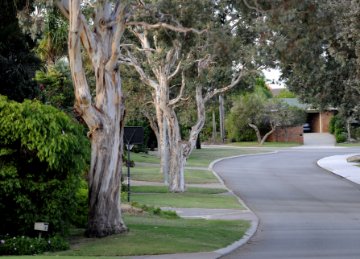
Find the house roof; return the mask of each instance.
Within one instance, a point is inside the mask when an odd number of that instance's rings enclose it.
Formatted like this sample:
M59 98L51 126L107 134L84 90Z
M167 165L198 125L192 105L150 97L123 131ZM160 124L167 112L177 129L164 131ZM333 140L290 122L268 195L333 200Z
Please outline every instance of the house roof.
M299 108L306 110L310 109L312 107L308 104L305 104L300 102L297 98L281 98L279 99L286 103L290 106L296 107Z
M314 108L312 105L303 103L297 98L279 98L286 103L290 106L291 106L303 109L308 113L319 112L319 110L318 108ZM338 109L331 107L329 107L324 110L331 111L337 110Z

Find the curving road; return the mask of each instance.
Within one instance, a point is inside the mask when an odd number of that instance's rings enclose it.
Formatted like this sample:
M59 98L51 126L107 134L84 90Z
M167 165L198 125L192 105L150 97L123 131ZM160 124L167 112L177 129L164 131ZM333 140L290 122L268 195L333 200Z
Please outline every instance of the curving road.
M223 179L226 185L245 201L260 219L260 224L256 233L247 244L223 258L258 259L278 259L319 258L336 259L360 258L360 186L338 177L318 167L316 161L324 157L333 155L360 152L360 149L315 149L301 150L293 149L272 154L249 156L226 160L216 164L214 169Z

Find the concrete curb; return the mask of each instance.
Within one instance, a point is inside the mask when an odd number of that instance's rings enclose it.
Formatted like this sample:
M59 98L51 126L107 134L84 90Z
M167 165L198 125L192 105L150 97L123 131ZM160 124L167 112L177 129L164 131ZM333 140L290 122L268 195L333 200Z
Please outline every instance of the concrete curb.
M317 165L322 168L330 172L348 180L356 184L360 184L360 167L357 166L358 163L347 162L347 158L355 155L359 155L359 153L349 153L351 154L340 155L336 155L323 158L317 161Z
M262 155L266 155L275 154L279 152L280 151L274 151L270 152L253 154L247 154L228 157L222 158L215 160L210 163L209 168L215 176L233 196L237 198L239 202L240 203L249 211L253 214L253 218L251 221L251 225L244 235L240 240L236 241L228 246L217 250L213 252L219 255L219 257L226 255L232 252L247 243L255 234L257 230L260 223L259 217L245 204L245 202L230 189L226 186L223 180L216 172L213 168L215 164L224 160L233 159L241 157L249 156Z

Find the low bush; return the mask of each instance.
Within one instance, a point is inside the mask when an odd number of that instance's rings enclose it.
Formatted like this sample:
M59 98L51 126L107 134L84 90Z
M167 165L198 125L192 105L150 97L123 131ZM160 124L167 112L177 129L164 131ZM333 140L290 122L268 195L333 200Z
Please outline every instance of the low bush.
M132 202L131 205L131 206L135 207L140 208L150 214L159 216L164 218L171 219L175 219L179 218L179 217L175 211L173 211L161 210L160 208L151 206L144 205L140 205L140 204L136 202Z
M33 238L25 236L17 237L13 237L6 235L0 239L0 255L31 255L40 254L50 250L52 252L56 251L65 250L69 249L69 244L66 240L59 236L55 236L47 238L43 238L39 237Z
M346 141L347 140L347 136L345 126L345 121L338 115L336 115L332 117L329 123L329 132L334 135L337 143L341 143Z

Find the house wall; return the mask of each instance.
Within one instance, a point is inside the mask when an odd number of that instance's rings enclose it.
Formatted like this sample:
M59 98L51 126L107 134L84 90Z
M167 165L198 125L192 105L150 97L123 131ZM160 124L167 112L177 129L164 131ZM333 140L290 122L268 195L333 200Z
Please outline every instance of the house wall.
M321 113L322 125L322 132L324 133L328 133L329 131L329 124L331 119L334 115L334 112L330 111L326 111Z
M271 134L267 140L269 142L293 142L297 143L302 144L304 143L303 134L303 127L301 126L298 126L294 127L285 127L277 128L274 133Z
M317 133L328 133L329 131L329 125L330 119L334 116L334 112L330 111L324 111L326 112L316 113L309 113L308 116L308 121L311 126L311 128L312 132Z

